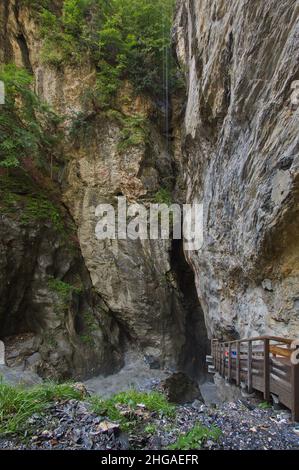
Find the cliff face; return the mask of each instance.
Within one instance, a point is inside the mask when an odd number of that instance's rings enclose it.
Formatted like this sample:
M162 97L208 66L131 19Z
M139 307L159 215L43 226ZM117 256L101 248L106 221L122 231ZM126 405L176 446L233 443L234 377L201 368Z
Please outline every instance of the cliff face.
M122 148L123 126L115 114L105 115L98 110L83 110L82 98L85 92L95 84L96 70L88 60L77 66L48 66L41 59L42 43L33 10L14 0L8 0L1 4L2 21L5 26L2 42L1 62L12 62L31 71L35 79L35 89L38 95L53 107L56 112L67 117L63 129L65 136L63 143L64 163L56 178L61 190L60 199L69 212L76 226L82 261L96 298L103 309L103 315L95 313L105 325L104 334L100 328L97 342L91 345L82 325L80 333L87 342L86 349L95 356L91 362L99 370L112 371L114 366L120 364L123 344L140 349L149 363L154 366L184 367L193 359L193 365L187 367L191 374L200 368L200 360L196 359L198 348L205 354L206 338L202 312L193 288L194 282L192 274L184 262L181 247L172 245L171 241L98 241L95 236L96 219L95 214L96 206L101 203L117 204L117 196L125 196L130 202L141 201L146 204L155 199L155 195L166 186L173 188L175 184L175 163L165 137L162 123L165 118L160 107L150 99L136 94L128 82L123 82L117 98L118 111L128 120L138 114L143 116L147 124L148 139L128 148ZM70 136L70 120L75 115L79 116L85 112L85 129L79 128ZM182 281L176 272L182 264L187 278ZM65 274L66 269L55 269L60 279L69 279ZM79 325L84 314L83 307L76 316ZM42 244L47 245L47 234L41 231ZM39 303L41 316L46 315L43 304ZM48 246L50 259L54 256L53 250ZM191 316L194 324L190 329ZM102 352L108 350L108 357ZM32 330L31 326L22 331ZM7 305L6 295L3 303ZM35 288L31 286L35 297ZM96 329L93 321L92 330ZM2 338L6 332L1 331Z
M275 334L295 336L299 329L299 140L298 125L299 111L296 96L299 74L299 5L297 0L249 0L234 1L178 0L174 34L178 60L186 75L188 94L183 128L182 167L188 192L187 202L195 201L204 203L204 245L201 251L187 254L195 274L199 299L204 310L210 336L237 337L271 332Z

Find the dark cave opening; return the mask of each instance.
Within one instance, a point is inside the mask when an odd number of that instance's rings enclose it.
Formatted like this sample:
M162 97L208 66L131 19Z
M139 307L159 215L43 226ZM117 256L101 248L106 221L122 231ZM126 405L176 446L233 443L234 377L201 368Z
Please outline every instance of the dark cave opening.
M183 295L183 303L186 311L185 328L185 335L186 341L182 351L179 365L180 369L193 378L201 382L206 381L208 374L206 364L206 355L209 353L210 345L208 338L203 311L198 298L195 282L194 274L185 257L182 240L173 240L171 259L171 265L176 274L178 285Z

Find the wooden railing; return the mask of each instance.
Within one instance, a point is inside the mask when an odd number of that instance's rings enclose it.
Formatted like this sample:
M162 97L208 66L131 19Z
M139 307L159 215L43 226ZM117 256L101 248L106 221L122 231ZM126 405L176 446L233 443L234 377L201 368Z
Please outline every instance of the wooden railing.
M235 382L237 386L245 385L249 393L255 390L262 392L266 401L270 401L271 395L275 395L281 403L291 410L294 421L299 421L299 366L294 363L291 359L294 350L290 348L294 340L269 336L259 337L235 341L221 342L218 340L212 340L212 355L211 359L214 365L213 369L231 382Z

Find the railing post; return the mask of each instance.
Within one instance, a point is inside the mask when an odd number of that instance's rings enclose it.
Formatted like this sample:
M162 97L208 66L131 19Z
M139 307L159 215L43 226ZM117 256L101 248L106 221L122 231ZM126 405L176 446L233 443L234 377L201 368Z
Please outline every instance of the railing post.
M225 374L225 343L222 343L221 348L222 365L221 368L221 374L224 378Z
M292 417L294 421L299 422L299 365L291 363L291 374L292 406Z
M240 386L241 381L240 372L241 372L240 363L241 358L240 357L240 343L238 340L237 344L236 361L236 382L237 386Z
M270 400L270 342L268 338L264 339L264 397L265 401L269 402Z
M248 376L247 380L248 388L248 393L252 394L252 343L250 340L248 343L248 351L247 364Z
M231 382L232 374L232 360L231 356L232 352L232 345L233 344L229 343L228 350L228 381Z

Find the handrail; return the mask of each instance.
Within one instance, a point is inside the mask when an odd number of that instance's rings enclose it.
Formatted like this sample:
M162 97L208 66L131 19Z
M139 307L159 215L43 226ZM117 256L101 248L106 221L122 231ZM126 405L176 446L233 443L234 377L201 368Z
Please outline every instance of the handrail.
M212 340L212 354L211 358L214 364L213 371L218 372L230 382L234 380L237 386L245 385L250 393L254 390L262 392L266 401L270 400L271 394L276 395L283 404L291 409L294 421L299 421L299 365L292 361L293 348L291 346L295 339L278 337L269 335L264 335L259 337L246 338L237 340L223 341L216 339ZM254 342L262 342L262 344L253 346Z
M236 340L222 341L215 339L212 340L212 342L218 342L221 344L228 344L249 342L262 341L267 340L274 341L286 344L292 344L294 341L294 339L291 339L279 337L264 335L266 336L255 337L251 338L247 338Z

